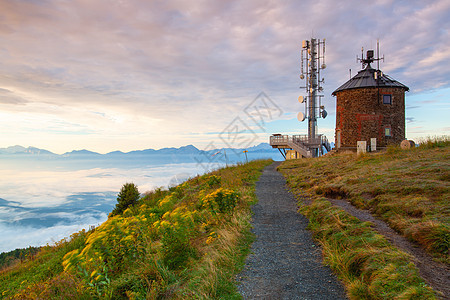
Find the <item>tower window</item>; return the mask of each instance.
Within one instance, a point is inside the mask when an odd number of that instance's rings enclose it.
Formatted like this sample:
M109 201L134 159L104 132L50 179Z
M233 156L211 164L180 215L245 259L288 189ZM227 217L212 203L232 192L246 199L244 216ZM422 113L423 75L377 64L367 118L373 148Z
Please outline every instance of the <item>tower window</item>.
M391 105L392 103L392 95L388 94L384 94L383 97L383 104L386 104Z
M386 127L385 130L385 136L387 137L391 137L391 128L390 127Z

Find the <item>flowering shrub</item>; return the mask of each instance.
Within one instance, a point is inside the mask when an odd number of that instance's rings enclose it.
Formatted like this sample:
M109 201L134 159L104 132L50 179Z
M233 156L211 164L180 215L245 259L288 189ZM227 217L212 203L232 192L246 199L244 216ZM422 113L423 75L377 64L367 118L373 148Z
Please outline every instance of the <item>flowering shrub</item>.
M193 216L198 212L194 211L189 211L186 206L180 206L172 211L168 211L162 216L162 220L156 221L153 225L161 235L163 260L169 268L176 269L184 266L187 261L190 257L195 255L195 250L190 244L191 240L196 234L195 228L196 226Z
M93 288L98 295L103 295L110 283L109 273L115 273L119 271L127 265L126 261L133 261L142 255L142 249L143 239L148 233L148 227L144 225L147 221L147 217L142 214L135 216L131 215L131 210L128 209L123 212L123 216L117 216L110 218L89 235L82 250L77 249L67 253L63 259L63 264L65 272L71 272L76 273L81 277L85 279L89 286Z
M166 196L160 201L159 200L158 206L163 209L167 211L173 207L174 203L177 199L173 196L173 193L170 194Z
M216 214L217 213L232 213L237 203L239 197L237 193L230 189L218 188L213 192L205 196L203 204L210 209L212 213Z
M31 299L29 300L36 299L91 299L92 297L89 290L74 276L67 273L62 273L54 277L38 283L29 286L9 299L18 299L22 300Z
M208 190L201 190L198 194L201 205L195 203L181 202L180 190L189 188L185 182L158 201L156 206L148 206L144 203L135 208L128 208L119 215L111 217L87 236L84 246L80 249L75 249L64 256L63 266L66 272L73 273L84 279L88 286L100 297L106 296L110 289L111 281L110 276L119 272L129 263L140 259L148 255L147 244L152 243L153 255L161 258L163 264L170 270L177 270L186 267L190 260L199 257L196 248L192 245L193 241L202 236L205 245L211 244L219 238L218 234L212 229L221 215L232 214L238 202L238 193L230 189L218 188L207 194ZM220 183L220 177L215 175L208 177L207 182ZM214 214L217 218L211 218Z
M221 177L216 175L211 175L207 177L207 184L211 187L213 187L215 185L219 185L221 182Z

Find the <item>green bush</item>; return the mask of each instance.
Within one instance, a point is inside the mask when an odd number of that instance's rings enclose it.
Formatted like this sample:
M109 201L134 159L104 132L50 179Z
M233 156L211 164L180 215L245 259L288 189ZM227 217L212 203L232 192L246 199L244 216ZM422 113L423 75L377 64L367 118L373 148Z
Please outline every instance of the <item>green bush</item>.
M190 244L191 236L189 228L184 228L181 226L179 227L167 227L163 230L162 235L162 248L163 260L166 265L171 269L178 269L186 266L189 257L196 257L195 250Z
M118 195L117 200L118 202L115 207L111 214L112 216L120 214L124 211L129 207L135 205L139 199L140 195L137 186L133 183L125 183L122 187L120 192Z

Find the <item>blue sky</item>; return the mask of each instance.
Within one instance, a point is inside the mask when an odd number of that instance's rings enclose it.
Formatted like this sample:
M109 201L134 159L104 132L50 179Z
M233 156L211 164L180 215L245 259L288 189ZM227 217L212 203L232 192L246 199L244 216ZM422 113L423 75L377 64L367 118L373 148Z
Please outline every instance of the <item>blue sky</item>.
M330 93L348 79L349 69L355 74L361 68L355 58L364 49L375 48L378 38L386 60L380 64L382 71L411 88L406 95L407 138L415 139L428 136L450 134L449 110L450 86L450 1L437 1L308 1L144 1L82 0L66 1L46 0L38 1L0 0L0 148L14 145L33 146L60 153L76 149L87 149L103 153L118 150L126 151L149 148L176 147L192 144L201 149L213 142L217 147L226 146L221 135L238 117L256 133L253 143L266 142L271 133L306 133L307 123L298 123L295 115L304 108L297 101L297 96L305 94L299 77L301 41L312 36L327 40L324 103L329 114L326 120L319 120L319 131L334 140L335 100ZM243 110L263 91L279 107L279 112L261 126L254 123Z

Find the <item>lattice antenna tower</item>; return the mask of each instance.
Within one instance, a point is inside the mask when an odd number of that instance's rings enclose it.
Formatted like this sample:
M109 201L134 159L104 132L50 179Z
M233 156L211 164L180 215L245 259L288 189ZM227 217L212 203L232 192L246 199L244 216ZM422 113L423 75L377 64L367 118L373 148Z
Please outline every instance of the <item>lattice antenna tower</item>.
M322 85L324 83L324 79L321 75L320 71L326 68L325 59L325 39L321 40L313 38L309 40L302 40L301 61L301 67L300 78L301 80L305 79L305 86L300 88L305 88L308 95L307 97L299 96L298 100L301 103L305 103L305 113L300 112L298 115L298 121L304 121L307 117L308 121L308 139L312 140L316 138L317 126L317 119L321 117L324 118L327 116L327 112L321 102L323 95L319 94L324 91Z

